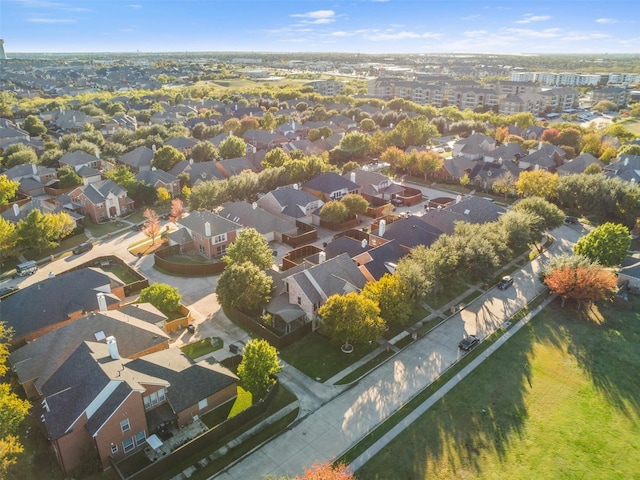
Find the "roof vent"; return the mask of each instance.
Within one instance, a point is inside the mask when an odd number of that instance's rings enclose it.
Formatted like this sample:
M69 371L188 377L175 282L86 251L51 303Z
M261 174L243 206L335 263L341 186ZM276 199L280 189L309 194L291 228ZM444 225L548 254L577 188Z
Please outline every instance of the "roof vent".
M470 210L469 209L465 209L464 212L465 215L469 215L470 214Z

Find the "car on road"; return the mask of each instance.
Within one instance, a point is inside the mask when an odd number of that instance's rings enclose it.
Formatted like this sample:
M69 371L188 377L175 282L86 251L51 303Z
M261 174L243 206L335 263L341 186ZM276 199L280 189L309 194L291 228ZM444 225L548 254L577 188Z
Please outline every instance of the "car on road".
M144 227L144 222L140 222L142 223L135 224L131 227L133 231L142 231Z
M93 244L90 242L84 242L78 245L72 250L73 254L77 255L91 250L93 248Z
M564 218L565 223L570 224L575 224L579 223L579 219L577 217L571 216L565 216L565 220Z
M514 281L512 277L508 276L504 276L497 285L498 289L503 290L505 290L512 285Z
M470 350L477 345L480 341L480 340L477 336L473 335L469 335L459 342L458 346L460 350L468 351Z
M11 294L17 292L20 288L16 286L8 286L10 287L6 287L0 288L0 298L3 298L10 295Z

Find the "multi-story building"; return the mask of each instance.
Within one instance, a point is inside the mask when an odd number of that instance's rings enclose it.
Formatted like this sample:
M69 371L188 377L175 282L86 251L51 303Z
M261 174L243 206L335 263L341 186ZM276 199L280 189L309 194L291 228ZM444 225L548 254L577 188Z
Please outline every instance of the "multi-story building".
M622 87L608 86L603 88L594 90L593 93L593 103L595 104L603 100L609 101L615 104L618 109L626 107L630 97L630 91Z

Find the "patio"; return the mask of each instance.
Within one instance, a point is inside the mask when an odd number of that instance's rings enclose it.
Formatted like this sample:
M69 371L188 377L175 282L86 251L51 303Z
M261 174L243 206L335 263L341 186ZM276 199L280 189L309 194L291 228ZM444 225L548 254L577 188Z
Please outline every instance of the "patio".
M209 429L200 418L196 417L193 422L180 428L170 428L163 436L164 440L157 435L151 435L147 440L148 446L143 449L149 460L153 462L162 457L169 454L186 443L202 434Z

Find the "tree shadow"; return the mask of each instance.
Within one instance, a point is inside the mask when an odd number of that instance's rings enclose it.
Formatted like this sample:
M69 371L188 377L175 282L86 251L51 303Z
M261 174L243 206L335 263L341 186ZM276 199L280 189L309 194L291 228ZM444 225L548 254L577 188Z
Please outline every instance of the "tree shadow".
M550 346L575 358L579 366L611 403L625 413L636 415L640 412L639 394L640 390L636 375L640 365L640 323L633 312L621 312L608 305L589 312L579 312L568 305L563 309L557 300L545 310L544 318L535 318L442 399L357 472L357 479L387 479L390 472L394 471L394 478L440 478L442 469L461 477L488 475L483 457L490 455L497 457L499 462L514 461L509 455L513 443L524 438L530 413L528 409L529 396L538 394L554 395L553 391L545 392L535 391L537 370L534 362L538 346ZM633 305L640 310L640 298Z

